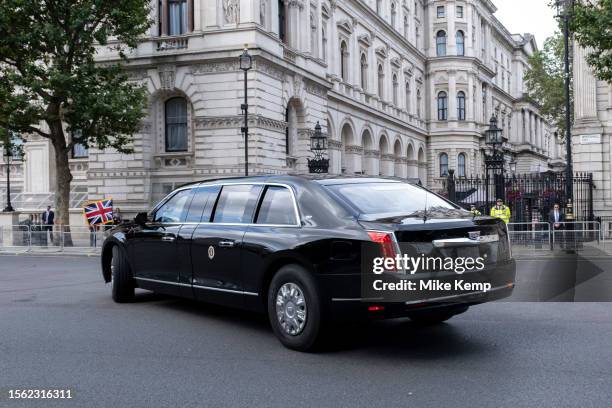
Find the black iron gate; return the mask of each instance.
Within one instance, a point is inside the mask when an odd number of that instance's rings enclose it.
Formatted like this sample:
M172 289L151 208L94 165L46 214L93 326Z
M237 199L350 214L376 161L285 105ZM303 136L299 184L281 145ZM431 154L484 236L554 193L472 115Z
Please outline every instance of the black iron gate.
M484 214L488 214L491 208L495 203L496 198L502 198L511 210L511 222L531 222L537 219L546 220L549 212L555 203L559 203L563 207L566 203L566 190L565 174L552 172L511 176L505 175L495 175L495 177L455 178L452 171L445 181L445 193L450 200L467 209L473 205ZM573 178L573 206L574 216L577 221L594 221L593 206L593 184L592 173L578 173Z

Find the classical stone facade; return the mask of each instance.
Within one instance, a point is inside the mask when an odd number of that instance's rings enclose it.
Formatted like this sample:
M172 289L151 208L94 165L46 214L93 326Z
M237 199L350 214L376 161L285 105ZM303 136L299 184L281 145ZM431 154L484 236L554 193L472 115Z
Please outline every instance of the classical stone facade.
M586 51L575 43L573 56L574 78L574 123L572 131L572 148L573 168L575 172L585 172L592 173L595 187L593 191L594 211L597 216L612 216L612 168L610 164L612 156L612 84L596 79L586 61ZM611 227L605 226L606 230Z
M419 178L435 190L449 168L461 176L483 174L484 131L492 114L504 131L507 163L515 163L517 173L544 171L560 163L561 158L554 132L526 97L523 79L528 57L537 48L532 35L511 35L493 15L496 7L488 0L437 1L427 0L158 0L151 2L154 23L149 34L130 55L128 67L131 80L147 86L150 108L139 133L134 136L134 153L129 155L91 149L86 157L74 158L75 186L86 187L90 200L110 195L126 212L146 208L177 185L198 179L243 175L244 164L241 105L244 96L242 72L237 59L245 45L253 57L253 68L248 72L249 130L249 161L251 174L306 172L310 136L318 121L329 138L330 172ZM30 175L15 182L24 192L35 186L27 178L52 177L45 164ZM34 141L25 148L29 155L48 155L49 146ZM118 57L106 48L100 48L99 62L115 62ZM49 189L53 184L46 180L35 191Z

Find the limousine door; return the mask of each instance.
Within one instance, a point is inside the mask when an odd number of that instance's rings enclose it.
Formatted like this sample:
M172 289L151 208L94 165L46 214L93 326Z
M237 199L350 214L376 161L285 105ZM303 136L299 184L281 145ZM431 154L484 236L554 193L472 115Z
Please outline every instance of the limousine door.
M133 257L134 275L137 281L144 287L151 288L151 285L155 285L165 282L178 282L179 270L176 263L177 255L177 241L192 195L191 190L180 190L163 204L153 215L153 219L144 226L134 232L133 241ZM154 289L159 289L156 285Z
M251 221L253 213L261 187L257 185L236 184L223 186L216 204L211 222L207 223L202 223L196 228L192 237L193 287L196 298L217 303L234 304L242 302L243 289L242 284L243 267L242 262L242 241L248 225Z

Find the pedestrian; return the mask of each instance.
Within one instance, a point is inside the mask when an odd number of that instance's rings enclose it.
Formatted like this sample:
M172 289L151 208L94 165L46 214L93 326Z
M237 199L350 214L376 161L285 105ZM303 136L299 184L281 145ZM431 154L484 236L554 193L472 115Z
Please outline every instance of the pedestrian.
M511 214L509 207L506 206L501 198L496 199L496 204L495 206L491 208L490 215L492 217L498 218L502 220L507 224L509 222Z
M551 228L555 230L559 230L563 228L563 224L565 220L564 215L560 209L560 205L556 202L553 207L549 212L548 221L551 226Z
M45 239L48 231L49 233L50 231L50 236L51 244L53 244L53 233L54 217L54 213L51 208L51 206L47 206L47 210L43 212L41 217L42 219L42 231L45 232Z
M473 203L470 207L470 211L473 216L480 216L481 214L482 213L478 210L474 204Z

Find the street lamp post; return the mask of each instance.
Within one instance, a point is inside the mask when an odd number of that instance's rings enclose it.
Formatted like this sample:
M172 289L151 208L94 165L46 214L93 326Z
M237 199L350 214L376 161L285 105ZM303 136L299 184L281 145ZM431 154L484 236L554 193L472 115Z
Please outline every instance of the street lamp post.
M247 47L245 46L243 53L239 56L240 68L244 73L244 103L240 105L244 116L244 126L241 128L244 138L245 171L244 169L245 176L248 176L248 114L247 91L247 73L252 67L252 58L248 51Z
M486 207L487 213L489 210L489 174L492 170L495 189L496 198L503 198L504 192L503 178L504 162L503 151L501 150L497 151L497 147L503 145L502 130L497 125L497 118L494 114L490 119L489 123L489 127L485 132L485 144L491 146L492 150L492 155L485 155L485 180L486 198L487 202Z
M567 162L566 169L566 194L567 204L571 203L573 196L573 180L571 134L571 119L570 86L569 45L569 23L570 13L574 4L574 0L555 0L555 4L557 9L557 17L563 19L564 53L564 82L565 110L566 144L566 158Z
M329 165L329 159L324 157L327 147L327 137L322 134L319 122L316 123L314 133L310 139L310 149L314 154L314 159L308 159L308 167L310 173L328 173Z
M6 176L7 194L7 206L3 210L3 212L14 212L14 209L11 204L11 200L10 195L11 194L10 187L10 162L11 164L13 154L11 145L8 141L10 137L7 137L7 141L4 145L4 149L3 155L5 160L6 168Z

